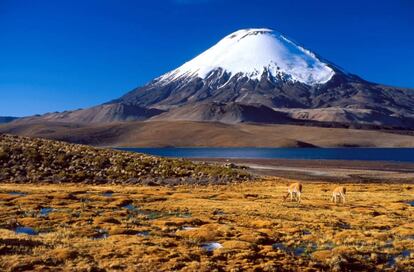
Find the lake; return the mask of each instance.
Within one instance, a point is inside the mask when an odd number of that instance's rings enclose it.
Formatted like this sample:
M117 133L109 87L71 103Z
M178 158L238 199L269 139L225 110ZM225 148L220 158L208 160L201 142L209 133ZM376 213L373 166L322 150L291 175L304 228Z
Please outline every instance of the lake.
M249 148L240 148L202 147L200 148L117 148L120 150L135 152L167 157L192 158L234 158L267 159L311 159L334 160L353 160L376 161L387 161L414 162L414 148Z

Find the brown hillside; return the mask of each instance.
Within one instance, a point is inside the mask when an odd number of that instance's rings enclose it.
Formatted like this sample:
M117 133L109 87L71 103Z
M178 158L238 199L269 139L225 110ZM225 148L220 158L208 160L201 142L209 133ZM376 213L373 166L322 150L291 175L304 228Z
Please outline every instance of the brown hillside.
M18 121L0 126L0 133L6 133L19 135L40 137L98 146L156 146L224 146L295 147L313 146L324 147L357 146L362 147L414 147L414 135L404 135L383 131L337 128L327 128L287 125L241 124L226 124L214 122L172 121L129 122L105 124L75 124L51 122L28 123Z

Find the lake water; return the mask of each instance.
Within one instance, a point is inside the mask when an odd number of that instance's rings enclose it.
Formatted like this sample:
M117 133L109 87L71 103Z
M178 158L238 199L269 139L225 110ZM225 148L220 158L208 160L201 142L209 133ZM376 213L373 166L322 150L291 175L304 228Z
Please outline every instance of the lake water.
M414 162L414 148L218 148L213 148L118 148L121 150L143 153L159 156L169 157L190 158L245 158L268 159L312 159L335 160L354 160L377 161L387 161Z

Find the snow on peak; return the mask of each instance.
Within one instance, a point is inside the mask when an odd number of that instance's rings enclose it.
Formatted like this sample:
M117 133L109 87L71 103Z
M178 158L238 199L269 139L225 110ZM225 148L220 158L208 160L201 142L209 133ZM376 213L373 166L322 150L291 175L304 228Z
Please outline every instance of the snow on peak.
M318 59L316 55L310 51L296 44L278 32L265 28L258 28L256 29L245 29L239 30L225 37L212 47L185 64L174 70L160 77L159 81L170 81L181 78L194 77L206 78L211 72L220 68L233 76L241 74L252 79L260 79L261 75L266 72L275 77L280 77L293 81L297 81L308 85L323 84L329 81L334 74L334 70L325 63Z

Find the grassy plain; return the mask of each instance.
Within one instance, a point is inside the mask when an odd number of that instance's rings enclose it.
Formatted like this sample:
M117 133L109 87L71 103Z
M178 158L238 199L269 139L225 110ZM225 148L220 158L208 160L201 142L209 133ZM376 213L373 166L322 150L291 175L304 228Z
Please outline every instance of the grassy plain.
M347 183L348 195L347 204L330 204L330 193L336 184L321 182L304 183L303 202L299 204L281 201L287 185L294 180L275 178L267 178L260 181L237 183L226 185L140 186L68 184L62 185L40 184L0 184L0 270L5 271L162 271L352 271L414 271L414 208L408 202L414 200L412 184L367 184ZM38 235L18 234L14 231L19 227L29 227ZM213 251L209 246L217 246Z

